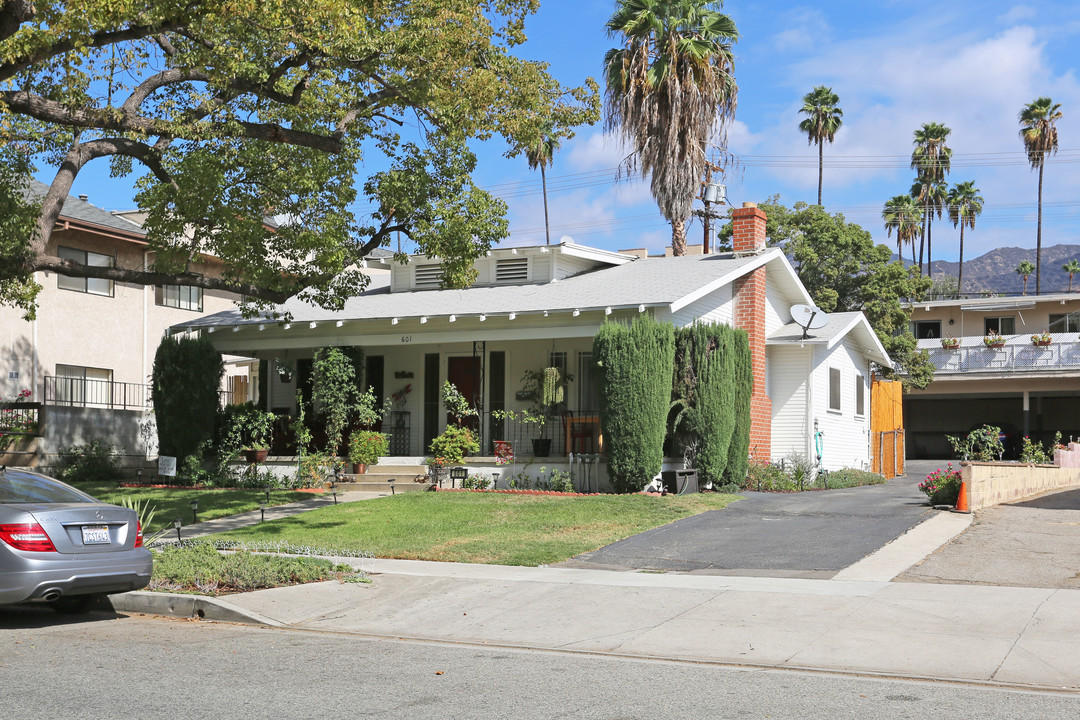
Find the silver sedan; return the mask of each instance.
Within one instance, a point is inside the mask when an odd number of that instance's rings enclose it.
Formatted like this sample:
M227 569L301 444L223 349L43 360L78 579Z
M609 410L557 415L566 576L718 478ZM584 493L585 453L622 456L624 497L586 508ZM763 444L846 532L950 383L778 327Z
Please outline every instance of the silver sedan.
M28 602L48 602L59 611L79 611L87 608L104 595L139 589L150 583L153 555L143 546L142 529L133 510L103 503L66 484L42 474L22 469L0 467L0 605Z

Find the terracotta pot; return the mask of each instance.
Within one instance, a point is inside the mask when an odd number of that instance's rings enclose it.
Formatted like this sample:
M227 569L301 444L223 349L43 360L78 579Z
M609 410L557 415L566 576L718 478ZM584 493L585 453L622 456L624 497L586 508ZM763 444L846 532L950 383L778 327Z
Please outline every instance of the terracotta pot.
M1044 341L1033 341L1033 345L1040 347L1046 347L1052 345L1052 340L1046 340Z
M995 343L985 346L991 349L1000 349L1004 347L1005 343L1003 342L999 342L1001 343Z
M366 472L367 465L362 463L352 463L352 468L353 474L365 474Z
M268 456L269 452L269 448L264 448L260 449L247 449L243 450L246 461L251 464L260 463L264 462Z

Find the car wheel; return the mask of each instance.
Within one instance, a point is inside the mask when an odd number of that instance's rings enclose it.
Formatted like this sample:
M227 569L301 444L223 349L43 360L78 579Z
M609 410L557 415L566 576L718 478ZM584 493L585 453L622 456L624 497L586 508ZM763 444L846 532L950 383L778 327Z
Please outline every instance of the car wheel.
M104 596L99 594L87 594L85 595L80 595L64 597L50 603L54 611L61 614L80 614L88 612L96 608Z

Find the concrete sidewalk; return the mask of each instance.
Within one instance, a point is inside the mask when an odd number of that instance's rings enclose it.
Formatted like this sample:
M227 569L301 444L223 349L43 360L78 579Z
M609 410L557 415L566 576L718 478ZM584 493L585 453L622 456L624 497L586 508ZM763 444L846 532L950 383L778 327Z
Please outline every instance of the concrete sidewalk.
M320 583L246 593L213 602L223 619L252 621L270 625L379 637L406 638L782 668L991 683L1071 690L1080 689L1080 590L1065 590L627 572L544 567L534 568L377 560L373 584ZM136 601L139 592L117 597Z

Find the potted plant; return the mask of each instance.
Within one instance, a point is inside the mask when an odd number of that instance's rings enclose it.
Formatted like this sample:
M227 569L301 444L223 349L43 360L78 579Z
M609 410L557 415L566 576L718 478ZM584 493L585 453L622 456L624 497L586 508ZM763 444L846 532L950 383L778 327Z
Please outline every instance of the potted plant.
M1051 335L1048 331L1044 330L1032 335L1031 338L1033 345L1043 347L1051 345L1052 341Z
M1005 343L1005 339L995 331L991 330L987 334L983 339L984 346L993 349L998 349L1004 347Z
M388 438L386 434L369 430L353 430L349 444L349 459L353 466L353 474L365 474L367 466L377 463L378 459L386 454L388 446Z
M523 421L537 424L540 437L533 440L534 457L546 457L550 454L551 440L547 434L547 422L551 415L555 414L564 401L566 379L571 381L572 377L565 375L559 367L550 366L537 370L526 370L522 378L522 389L518 396L532 403L529 408L521 417Z
M249 463L259 463L264 461L268 455L276 416L270 412L259 409L252 402L236 408L230 422L228 436L230 445L242 452Z
M947 336L942 338L941 339L941 344L944 349L953 350L959 348L961 341L959 337Z

